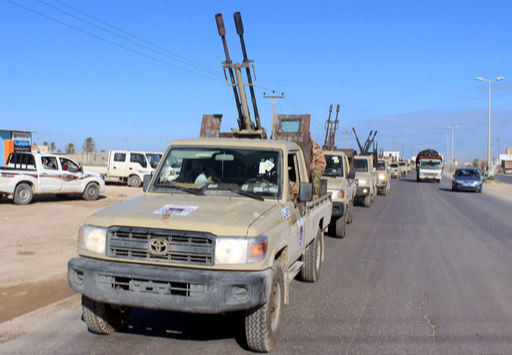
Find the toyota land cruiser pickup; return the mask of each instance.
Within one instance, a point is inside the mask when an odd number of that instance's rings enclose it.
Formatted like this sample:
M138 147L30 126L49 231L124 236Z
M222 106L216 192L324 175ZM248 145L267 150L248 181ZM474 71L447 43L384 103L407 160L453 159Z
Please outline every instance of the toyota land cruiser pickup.
M324 151L326 162L326 168L323 174L323 178L327 179L327 187L328 191L331 195L333 204L331 221L329 225L328 234L339 238L346 237L346 224L352 222L352 216L354 200L356 192L355 175L355 170L351 170L347 156L343 151Z
M132 307L207 314L242 311L247 342L250 349L268 352L279 334L284 307L288 302L289 284L299 272L303 280L313 282L319 278L323 258L324 234L331 218L331 195L326 193L314 200L304 155L298 144L291 142L254 139L209 138L174 141L165 151L162 163L153 175L144 177L144 195L107 208L90 216L78 232L78 256L68 262L68 279L70 287L82 294L83 318L91 332L108 335L123 326ZM181 165L179 171L171 176L164 167L166 161ZM289 187L294 184L300 186L298 195L294 196Z
M361 201L365 207L370 207L376 195L376 178L375 174L376 170L373 163L373 155L359 155L354 157L354 165L356 173L356 179L357 187L356 198Z

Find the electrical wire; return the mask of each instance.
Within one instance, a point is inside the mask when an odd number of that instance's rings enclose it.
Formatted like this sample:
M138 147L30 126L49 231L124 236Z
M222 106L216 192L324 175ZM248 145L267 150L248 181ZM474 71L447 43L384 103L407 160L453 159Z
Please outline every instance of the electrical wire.
M222 80L208 76L203 73L195 72L189 69L175 64L144 53L100 36L65 22L31 8L12 0L4 0L25 10L62 25L89 36L130 52L139 55L156 62L182 70L183 70L192 74L197 75L212 81L224 83L224 80Z

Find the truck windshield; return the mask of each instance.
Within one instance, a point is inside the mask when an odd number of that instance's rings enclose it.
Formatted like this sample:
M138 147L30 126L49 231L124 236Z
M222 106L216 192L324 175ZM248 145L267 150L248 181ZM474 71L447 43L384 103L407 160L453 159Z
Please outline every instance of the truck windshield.
M167 191L177 186L192 189L197 189L207 193L240 193L255 194L265 197L280 197L281 156L279 151L233 148L227 149L221 148L177 147L169 150L154 181L151 191Z
M157 169L156 168L161 159L162 154L150 153L146 153L146 156L150 164L153 169Z
M323 176L332 177L338 177L343 176L343 158L342 156L330 155L325 155L326 164L326 168L323 174Z
M385 162L383 161L378 161L377 164L376 170L378 170L382 171L386 170Z
M366 159L359 159L355 158L354 161L354 167L356 171L364 172L368 172L368 160Z
M421 160L420 163L420 168L433 169L441 169L441 161L439 160Z

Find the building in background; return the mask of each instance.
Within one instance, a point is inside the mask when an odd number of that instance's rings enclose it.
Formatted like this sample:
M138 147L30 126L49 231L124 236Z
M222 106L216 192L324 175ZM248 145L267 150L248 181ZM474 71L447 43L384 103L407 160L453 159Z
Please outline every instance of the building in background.
M0 129L0 166L5 166L5 163L10 153L15 152L30 152L32 143L32 133L29 131L12 130L8 130Z

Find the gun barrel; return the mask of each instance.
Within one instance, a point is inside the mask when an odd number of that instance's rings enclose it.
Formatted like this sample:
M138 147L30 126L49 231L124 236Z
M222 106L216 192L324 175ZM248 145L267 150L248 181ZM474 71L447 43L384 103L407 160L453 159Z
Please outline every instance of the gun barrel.
M251 73L249 66L246 66L246 74L248 79L249 89L250 92L252 105L254 110L256 129L260 129L261 126L259 114L256 101L256 97L254 91ZM238 36L239 34L242 51L244 62L245 63L249 62L246 49L245 42L243 36L244 32L242 20L240 12L234 12L234 18L235 24L237 31Z

